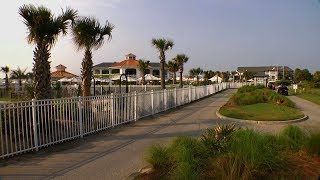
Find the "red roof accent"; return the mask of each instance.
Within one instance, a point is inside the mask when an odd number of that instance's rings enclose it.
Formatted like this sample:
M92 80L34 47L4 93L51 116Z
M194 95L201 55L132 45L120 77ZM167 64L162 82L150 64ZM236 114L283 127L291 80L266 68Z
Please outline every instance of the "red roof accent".
M66 77L77 77L77 75L64 71L56 71L51 73L51 77L55 78Z
M124 60L118 63L113 64L111 67L122 67L124 66L135 67L139 66L139 62L140 61L131 59L129 60Z

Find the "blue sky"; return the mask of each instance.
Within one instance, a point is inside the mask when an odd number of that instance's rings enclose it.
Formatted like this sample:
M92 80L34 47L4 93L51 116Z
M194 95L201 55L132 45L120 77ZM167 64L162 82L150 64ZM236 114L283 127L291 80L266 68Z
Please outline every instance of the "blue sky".
M98 50L93 52L93 59L94 63L119 61L124 59L124 55L130 52L136 54L138 58L143 58L154 62L158 62L158 53L151 45L151 39L163 37L172 39L176 44L167 55L167 60L172 58L178 53L184 53L191 57L186 66L186 70L199 66L204 69L219 70L234 70L239 66L283 65L287 65L293 68L307 68L312 71L320 70L319 58L320 54L320 4L318 0L180 0L76 0L9 0L1 4L0 11L1 30L0 37L0 66L8 65L12 70L18 67L27 68L31 72L33 60L33 45L28 45L26 39L26 28L18 14L18 8L23 4L29 4L44 5L57 14L67 6L78 9L80 15L97 17L102 23L108 20L116 26L113 33L113 39ZM53 67L59 64L67 65L69 71L80 74L81 63L84 51L77 51L70 36L60 37L52 50L51 65Z

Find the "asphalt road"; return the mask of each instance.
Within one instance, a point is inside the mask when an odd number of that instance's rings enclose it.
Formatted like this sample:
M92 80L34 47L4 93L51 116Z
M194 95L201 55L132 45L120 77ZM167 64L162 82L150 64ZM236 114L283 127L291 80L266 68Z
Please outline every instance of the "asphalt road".
M137 121L136 123L130 124L91 135L82 139L75 140L43 149L36 153L30 153L9 159L1 160L0 165L0 176L4 179L125 179L134 172L147 165L144 159L145 152L152 144L161 143L165 143L176 136L183 135L189 135L198 136L207 128L217 124L225 124L231 122L218 119L215 114L216 109L224 104L235 90L228 90L176 109ZM297 123L298 125L309 128L319 128L320 106L314 104L296 97L290 97L302 111L309 115L310 119L304 122ZM236 123L240 126L244 126L255 129L259 131L274 132L285 126L281 124L271 125L267 125L247 123Z

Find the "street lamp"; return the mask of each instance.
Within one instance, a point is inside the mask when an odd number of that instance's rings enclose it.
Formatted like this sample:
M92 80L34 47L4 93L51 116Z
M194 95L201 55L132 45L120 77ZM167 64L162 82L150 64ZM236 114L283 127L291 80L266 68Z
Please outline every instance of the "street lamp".
M121 74L120 79L119 87L120 89L120 95L121 93L121 86L122 80L122 76L125 76L126 80L126 85L125 83L126 87L126 93L128 93L128 81L127 74L123 74L125 73Z

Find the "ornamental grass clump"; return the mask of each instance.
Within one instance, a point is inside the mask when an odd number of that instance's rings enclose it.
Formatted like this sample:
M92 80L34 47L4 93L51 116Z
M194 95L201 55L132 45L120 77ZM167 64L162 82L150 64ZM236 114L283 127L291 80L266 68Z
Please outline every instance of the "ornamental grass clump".
M288 126L283 129L277 134L266 134L255 131L251 129L244 129L236 128L234 124L228 125L220 125L205 131L200 139L193 137L184 136L175 138L168 146L153 146L148 152L147 161L154 166L154 170L148 175L142 175L143 179L247 179L291 179L308 177L308 179L316 179L320 174L320 133L309 134L299 127L293 126Z

